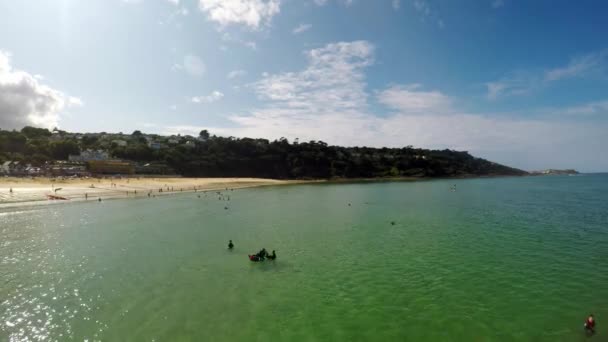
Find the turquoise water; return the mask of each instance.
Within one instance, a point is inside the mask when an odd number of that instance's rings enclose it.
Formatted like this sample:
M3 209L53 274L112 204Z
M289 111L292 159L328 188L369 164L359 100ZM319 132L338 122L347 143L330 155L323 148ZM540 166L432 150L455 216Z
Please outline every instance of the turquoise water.
M334 341L585 341L581 324L590 312L596 315L599 331L590 341L608 340L608 258L608 175L587 175L572 177L535 177L270 187L229 192L231 201L219 201L216 194L198 199L195 193L169 197L106 201L0 211L0 341ZM277 250L277 261L252 264L246 255L262 248ZM229 238L237 245L233 252L225 249ZM455 192L448 191L453 183L458 186Z

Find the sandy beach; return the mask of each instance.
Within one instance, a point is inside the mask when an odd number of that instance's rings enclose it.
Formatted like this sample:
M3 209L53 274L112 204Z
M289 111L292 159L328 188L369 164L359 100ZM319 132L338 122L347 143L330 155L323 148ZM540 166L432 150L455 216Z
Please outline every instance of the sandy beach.
M151 197L186 192L233 189L261 186L295 184L304 182L303 181L250 178L92 178L62 179L41 177L37 178L20 178L6 177L0 179L0 207L15 206L27 204L66 203L74 201L94 201L120 198ZM49 195L66 199L49 199Z

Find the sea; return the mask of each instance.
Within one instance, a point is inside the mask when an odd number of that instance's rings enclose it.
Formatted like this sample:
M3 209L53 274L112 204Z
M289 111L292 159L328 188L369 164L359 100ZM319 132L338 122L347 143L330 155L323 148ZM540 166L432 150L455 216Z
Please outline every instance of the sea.
M112 200L0 209L0 341L531 341L608 341L608 174L583 174L575 176L548 176L292 185L191 193L151 198ZM263 249L276 251L277 259L253 263L247 256ZM586 336L582 325L589 314L595 314L598 329L594 336ZM236 247L227 249L229 239Z

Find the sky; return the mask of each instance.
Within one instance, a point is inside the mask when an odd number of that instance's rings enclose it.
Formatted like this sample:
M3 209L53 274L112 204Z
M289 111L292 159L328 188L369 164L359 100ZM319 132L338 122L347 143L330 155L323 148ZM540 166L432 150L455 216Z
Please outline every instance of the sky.
M518 0L145 0L0 0L0 129L17 129L29 125L82 132L134 132L197 135L202 128L223 136L277 139L322 140L331 145L455 149L521 169L572 168L587 172L608 170L608 1Z

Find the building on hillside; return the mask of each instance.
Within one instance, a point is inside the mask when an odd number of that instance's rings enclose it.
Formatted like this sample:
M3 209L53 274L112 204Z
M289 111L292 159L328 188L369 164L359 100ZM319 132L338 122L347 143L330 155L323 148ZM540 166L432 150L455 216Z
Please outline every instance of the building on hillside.
M82 162L59 161L55 161L52 165L48 165L46 169L46 173L50 175L55 177L60 176L64 176L79 177L90 176L90 174L87 170L86 164Z
M174 145L179 143L179 140L175 138L171 138L166 141L170 144L174 144Z
M93 160L87 162L88 170L93 174L122 174L129 175L135 173L135 168L133 164L129 162L125 161L119 161L107 160L103 161Z
M109 156L108 152L101 150L84 150L86 151L82 151L79 155L69 155L68 160L74 162L87 162L93 160L106 160L110 159Z

